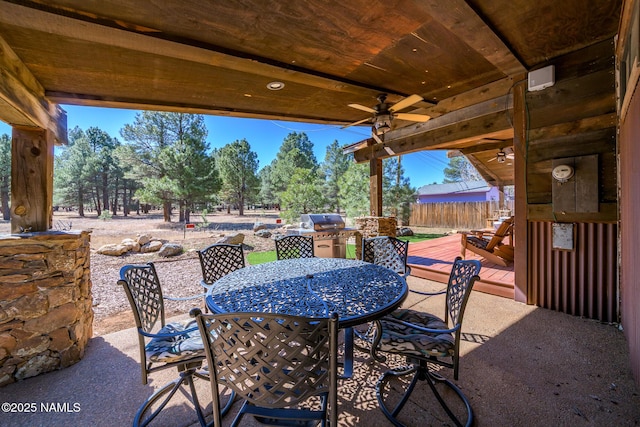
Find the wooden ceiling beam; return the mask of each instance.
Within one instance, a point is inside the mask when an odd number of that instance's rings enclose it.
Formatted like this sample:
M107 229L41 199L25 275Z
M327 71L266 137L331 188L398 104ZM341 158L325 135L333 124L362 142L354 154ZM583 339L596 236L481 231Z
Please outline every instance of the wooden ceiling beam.
M473 155L465 156L486 182L490 185L494 186L513 185L513 182L509 182L502 180L500 176L495 173Z
M525 67L510 47L505 44L502 39L486 20L482 17L464 0L451 0L444 3L439 0L431 0L430 11L433 17L453 32L470 47L479 53L488 61L507 76L517 75L527 71Z
M383 88L286 64L266 58L248 54L189 39L170 37L163 33L149 28L141 28L135 25L82 14L67 10L60 11L48 7L46 12L38 8L32 8L3 2L3 12L0 16L0 23L58 35L119 48L177 59L265 77L271 80L279 80L297 83L326 90L355 94L370 97L382 92L402 97L408 94L399 93Z
M452 143L459 143L466 140L470 141L480 138L499 138L512 133L510 118L507 111L500 111L467 120L458 121L444 126L426 130L391 140L385 140L383 144L376 144L354 152L354 159L359 163L369 161L375 158L384 158L391 157L390 151L394 155L401 155L429 149L446 149L451 148Z
M13 127L31 129L38 128L50 131L55 143L60 144L67 144L67 126L66 113L58 106L45 99L44 90L41 85L2 37L0 37L0 80L0 119Z

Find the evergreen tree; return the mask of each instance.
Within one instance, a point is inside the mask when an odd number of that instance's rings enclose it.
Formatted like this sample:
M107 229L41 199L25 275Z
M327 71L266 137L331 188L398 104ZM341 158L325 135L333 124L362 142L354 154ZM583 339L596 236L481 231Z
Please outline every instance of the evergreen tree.
M258 166L257 154L251 150L249 143L244 139L240 141L237 140L230 144L228 144L216 151L215 156L217 160L218 168L222 181L222 194L228 203L238 205L240 216L244 215L244 207L246 200L250 198L257 190L259 181L256 175Z
M54 187L54 192L55 204L66 206L78 206L78 214L81 218L85 216L85 204L92 200L93 194L91 190L93 179L95 175L97 160L86 136L82 130L77 127L69 133L69 144L60 155L55 158Z
M369 164L364 164L350 163L346 171L338 181L339 191L339 196L342 200L347 216L351 218L370 215L370 200L369 177Z
M278 195L282 193L287 189L290 180L297 168L308 169L315 173L318 167L317 161L313 152L313 144L308 138L306 134L293 132L286 137L271 165L270 177L274 194Z
M345 155L339 145L337 140L333 140L335 141L327 147L324 163L322 165L322 170L325 176L325 183L327 203L330 210L340 213L342 205L339 195L339 181L348 169L350 162L349 156Z
M444 170L444 178L443 183L449 183L467 181L474 181L483 180L482 177L471 163L463 156L457 156L451 158L448 165Z
M90 127L85 133L86 137L95 156L95 174L92 179L94 196L94 206L99 217L103 209L108 211L110 203L110 186L113 190L114 185L117 181L117 169L113 155L113 151L120 143L105 132L96 127ZM113 200L113 204L117 206L117 202Z
M203 116L180 113L152 112L137 114L133 125L127 124L121 131L122 137L132 144L142 173L141 187L135 194L142 202L163 204L164 221L170 222L172 202L178 202L180 208L180 221L184 220L187 206L212 196L217 190L217 181L212 174L213 164L206 154L208 147L205 141L207 134ZM202 185L202 192L195 190L209 178L208 185Z
M267 165L258 172L258 178L260 182L259 199L261 204L270 208L274 206L279 206L277 197L275 193L273 185L271 179L271 165Z
M6 134L0 135L0 205L2 210L3 220L10 220L10 196L11 174L11 137Z
M326 204L326 199L323 194L323 182L311 169L297 168L294 172L290 180L288 189L280 194L283 212L281 216L290 223L294 222L303 214L323 209Z
M404 224L408 223L410 212L410 205L415 201L415 188L411 187L409 178L404 176L404 170L401 164L401 156L388 158L383 161L384 174L383 175L383 203L385 215L393 215Z

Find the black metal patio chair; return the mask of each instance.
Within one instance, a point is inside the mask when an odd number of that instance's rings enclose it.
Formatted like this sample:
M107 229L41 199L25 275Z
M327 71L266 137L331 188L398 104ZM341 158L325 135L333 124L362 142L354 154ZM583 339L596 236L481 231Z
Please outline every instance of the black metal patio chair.
M201 285L206 289L205 297L210 293L214 283L222 277L234 271L245 267L245 260L242 244L232 244L216 243L198 251L202 274Z
M462 260L459 256L454 262L446 290L431 295L446 294L444 320L432 314L409 309L399 309L377 321L372 353L375 359L385 359L378 354L379 352L405 356L409 366L387 371L380 377L376 386L376 393L381 408L386 417L396 426L403 426L397 418L408 400L418 381L425 380L443 409L456 425L471 425L473 421L473 413L467 398L456 385L442 376L435 368L443 366L454 370L454 380L458 379L460 357L459 352L463 315L474 283L478 280L481 264L476 260ZM394 387L394 393L388 393L392 380L412 374L411 380L402 395L390 410L391 396L397 393L398 386ZM445 386L462 402L463 411L454 412L438 389L437 384Z
M395 237L387 236L379 236L363 239L362 248L362 260L368 262L386 267L405 277L410 276L411 268L407 265L408 247L408 241L403 241Z
M314 244L312 236L296 235L290 235L281 237L275 240L275 244L277 257L278 260L298 258L314 258Z
M205 348L208 363L211 368L214 427L221 426L219 383L227 386L245 401L231 425L237 426L245 414L253 415L259 422L271 425L303 426L324 425L337 426L337 355L338 315L327 318L310 318L278 314L238 313L204 314L198 308L191 311L196 318L202 336L206 337Z
M143 384L147 384L149 374L169 368L177 368L179 377L159 389L142 404L134 419L133 426L145 426L159 415L177 391L184 387L187 395L194 407L200 425L206 425L204 410L199 403L193 379L199 378L209 382L208 372L201 367L206 357L203 343L196 322L192 319L182 322L166 323L164 305L164 299L159 279L153 262L143 265L127 265L121 268L118 284L122 285L130 303L137 328L140 354L140 365ZM233 402L233 393L223 409L225 414Z

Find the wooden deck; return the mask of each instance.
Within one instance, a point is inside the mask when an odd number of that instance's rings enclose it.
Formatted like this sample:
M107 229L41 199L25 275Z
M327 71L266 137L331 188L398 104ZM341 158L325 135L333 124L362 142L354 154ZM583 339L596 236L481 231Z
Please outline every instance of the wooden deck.
M435 239L409 244L408 263L411 267L411 276L447 283L453 261L460 253L460 235L456 234ZM467 250L466 258L471 259L477 259L482 261L482 268L480 274L481 280L475 284L474 290L514 299L514 266L504 267L486 260Z

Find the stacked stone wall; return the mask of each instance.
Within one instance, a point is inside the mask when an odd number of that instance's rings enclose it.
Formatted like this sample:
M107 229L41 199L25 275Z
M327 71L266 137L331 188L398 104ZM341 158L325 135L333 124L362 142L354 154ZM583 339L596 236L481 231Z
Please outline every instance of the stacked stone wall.
M91 337L93 317L90 272L90 232L51 232L7 236L0 238L0 386L40 374L72 365L82 358L88 341Z

